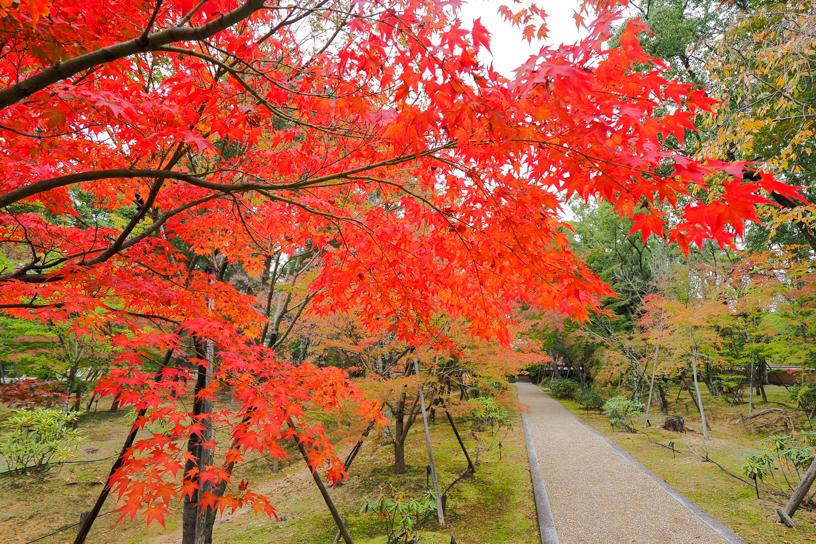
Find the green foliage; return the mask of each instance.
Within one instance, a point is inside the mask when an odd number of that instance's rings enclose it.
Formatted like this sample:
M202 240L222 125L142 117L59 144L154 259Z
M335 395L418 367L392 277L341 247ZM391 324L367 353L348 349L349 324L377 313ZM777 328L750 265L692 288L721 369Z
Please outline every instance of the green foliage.
M711 389L712 395L718 396L722 395L735 396L739 397L741 393L748 384L747 378L743 375L722 374L711 380Z
M512 423L506 409L496 403L494 398L490 397L477 397L468 401L468 405L471 407L471 415L473 426L476 431L483 431L490 427L493 432L503 427L512 428Z
M816 403L816 384L808 383L806 384L798 384L790 387L787 392L788 396L793 400L804 410L809 410L813 408Z
M56 338L46 326L37 322L3 316L0 316L0 365L3 365L4 374L9 375L13 367L16 374L42 378L40 370L54 363L55 358L52 353Z
M32 411L17 411L2 426L13 429L0 440L0 454L4 459L9 471L21 474L44 471L52 464L64 462L85 439L76 430L72 430L67 426L76 419L79 413L75 412L63 413L59 410L38 408Z
M40 322L0 316L0 362L7 377L10 373L18 377L24 376L42 381L58 381L63 383L63 387L72 391L79 385L82 391L86 391L93 386L93 382L87 381L82 377L95 376L107 368L115 350L108 341L74 332L72 324L39 323Z
M553 379L550 383L550 389L553 396L559 399L566 399L573 398L578 391L580 386L576 381L569 379Z
M816 432L800 431L788 436L771 436L761 442L762 451L743 456L742 472L749 478L754 478L788 496L791 494L802 478L805 472L814 460L813 447L816 442ZM808 500L813 501L816 489Z
M733 4L727 5L717 0L655 0L645 1L635 0L629 4L635 8L630 14L648 24L649 31L640 33L639 38L645 50L650 54L666 61L671 70L671 77L677 76L685 82L701 85L705 83L704 67L700 64L709 54L707 43L723 31L735 14ZM622 25L617 28L618 33L611 41L612 46L618 46L620 33L623 29Z
M593 410L597 411L601 410L604 405L604 401L598 393L597 391L589 387L587 387L579 390L575 397L575 399L579 405L587 410Z
M377 499L373 501L366 497L361 508L360 513L373 513L384 522L388 539L386 544L415 544L421 541L422 532L421 527L424 521L436 511L436 505L435 496L430 492L417 499L407 500L403 492L398 491L391 485L388 494L382 492Z
M618 396L610 399L603 405L604 414L609 417L612 427L621 427L630 432L636 432L632 418L643 414L644 404L634 401L622 396Z

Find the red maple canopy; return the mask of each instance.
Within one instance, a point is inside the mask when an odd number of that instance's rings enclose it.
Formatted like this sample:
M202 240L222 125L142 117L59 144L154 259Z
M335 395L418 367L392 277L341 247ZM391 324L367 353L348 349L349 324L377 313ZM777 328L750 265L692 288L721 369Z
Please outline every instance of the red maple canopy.
M630 25L613 51L605 47L615 15L605 8L578 45L541 50L509 81L478 60L490 37L477 19L470 29L457 18L458 2L445 0L338 1L194 0L0 0L2 47L0 62L0 309L26 319L71 321L78 332L109 336L119 349L115 367L99 390L143 411L137 426L161 421L165 429L137 442L115 478L114 490L127 499L123 514L145 510L160 522L171 499L229 480L232 464L253 450L283 455L277 440L295 432L285 424L308 401L329 409L356 391L340 370L288 363L266 344L263 293L227 280L214 268L230 266L257 280L269 273L270 256L310 254L321 261L310 281L312 312L338 312L360 307L367 326L393 330L409 344L445 343L433 320L439 313L469 320L471 334L508 340L506 323L517 301L585 319L608 290L570 250L558 210L571 195L608 200L644 234L669 236L684 248L711 238L728 245L754 215L759 189L795 194L766 175L757 183L742 182L743 164L694 161L663 148L669 134L681 140L697 111L711 105L703 90L663 78L664 66L639 48L637 23ZM181 440L200 435L204 419L231 427L226 466L191 467ZM176 399L190 393L196 366L211 368L212 382L196 391L196 403L229 389L237 409L198 413ZM343 470L319 428L301 428L315 466L328 466L330 478L340 478ZM241 485L220 497L203 492L201 502L232 508L246 503L272 513L268 500ZM527 38L544 33L539 9L514 12L503 10ZM192 366L170 364L192 338L197 349ZM374 418L377 409L361 400L361 415Z

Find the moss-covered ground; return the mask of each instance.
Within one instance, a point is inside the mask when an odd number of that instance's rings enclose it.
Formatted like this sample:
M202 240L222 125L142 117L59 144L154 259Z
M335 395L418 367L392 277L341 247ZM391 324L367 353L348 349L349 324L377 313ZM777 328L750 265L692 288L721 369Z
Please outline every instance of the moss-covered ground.
M503 430L492 437L490 430L477 433L482 444L476 474L464 476L449 493L444 529L433 518L426 525L422 542L449 544L452 535L459 544L534 544L538 534L524 438L518 413L512 414L514 428L509 432ZM255 489L269 495L277 511L278 520L243 511L225 515L217 521L214 542L235 544L288 543L295 544L330 543L338 531L304 463L294 455L288 463L280 463L276 472L274 462L265 458L253 459L236 470L237 479L251 480ZM23 544L78 521L81 511L89 510L100 490L114 459L96 462L68 464L42 475L0 478L0 544ZM406 451L407 473L399 476L392 475L393 448L381 432L372 432L350 470L347 484L329 491L357 544L385 543L383 524L374 515L359 513L365 495L374 499L393 485L411 499L426 493L427 452L421 418L410 432ZM180 542L180 507L176 507L163 528L155 522L147 529L143 518L115 524L119 514L109 514L98 519L87 542L91 544L126 543L174 544ZM110 413L100 403L99 412L82 415L78 426L88 438L72 461L99 459L116 454L131 422L126 412ZM467 462L444 414L430 428L441 487L445 488L467 469ZM327 429L340 440L339 452L347 453L356 437L341 431L337 415L321 416ZM476 455L476 445L469 421L463 419L456 422L471 457ZM76 526L37 542L48 544L73 541ZM111 496L102 513L118 507ZM498 442L502 444L500 460ZM9 412L0 413L2 420Z

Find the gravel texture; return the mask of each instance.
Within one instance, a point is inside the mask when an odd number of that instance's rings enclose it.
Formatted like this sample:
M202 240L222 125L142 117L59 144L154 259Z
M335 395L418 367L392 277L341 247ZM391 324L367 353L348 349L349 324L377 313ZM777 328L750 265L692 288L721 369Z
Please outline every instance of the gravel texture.
M518 383L519 402L529 406L533 413L527 415L560 544L576 544L580 543L609 544L641 543L646 544L666 543L725 544L726 540L665 491L649 476L628 462L602 439L591 432L571 413L533 384Z

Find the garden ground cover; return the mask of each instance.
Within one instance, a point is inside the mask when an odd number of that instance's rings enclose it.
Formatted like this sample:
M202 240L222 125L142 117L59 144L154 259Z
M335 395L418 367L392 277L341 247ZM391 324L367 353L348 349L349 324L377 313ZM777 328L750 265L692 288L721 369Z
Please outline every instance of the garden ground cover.
M489 430L478 434L484 449L480 452L476 475L464 477L449 494L445 529L438 527L435 518L428 523L423 542L430 544L448 544L452 535L461 544L535 544L538 536L526 451L519 413L512 413L513 431L492 436ZM301 544L332 541L337 530L303 462L293 455L291 464L280 464L276 473L271 459L255 458L236 471L236 480L252 478L255 486L271 494L279 519L270 519L241 511L221 517L216 524L213 541L239 544L282 543ZM22 544L78 521L81 511L91 509L114 459L88 464L68 464L43 475L5 478L0 493L0 544ZM406 450L408 473L397 477L392 474L393 449L381 432L372 432L352 466L347 484L330 491L357 544L385 543L382 525L373 515L359 513L364 495L375 498L392 484L412 499L425 493L427 454L421 420L411 430ZM88 544L127 543L171 544L180 542L181 516L179 507L166 520L166 530L154 522L148 529L141 518L116 524L118 513L101 517L88 538ZM110 413L100 402L99 412L81 415L78 428L89 438L80 448L74 460L100 459L117 453L130 422L127 412ZM444 414L439 414L430 431L442 488L446 487L468 467ZM471 457L476 454L476 445L467 420L456 422ZM336 415L321 415L323 424L331 434L339 436L344 432ZM76 534L75 526L38 542L46 544L66 542ZM356 437L347 436L338 451L347 452ZM111 497L102 513L116 508ZM0 419L5 419L12 412L2 409ZM499 460L499 440L503 447Z

